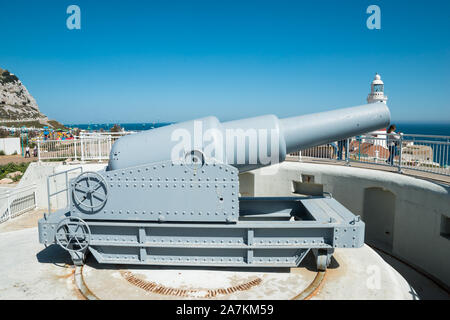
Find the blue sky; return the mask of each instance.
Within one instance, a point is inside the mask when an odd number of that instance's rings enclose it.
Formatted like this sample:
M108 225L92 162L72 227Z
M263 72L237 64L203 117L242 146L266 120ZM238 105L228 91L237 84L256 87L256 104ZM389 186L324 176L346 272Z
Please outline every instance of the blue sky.
M0 66L18 75L36 99L42 112L63 123L181 121L214 114L222 121L271 113L284 117L364 104L375 72L380 73L384 81L394 122L415 121L427 122L431 121L450 122L449 90L450 86L450 1L230 1L215 0L151 1L18 0L12 1L0 0ZM71 3L81 7L81 30L68 30L66 26L66 9ZM366 9L371 3L381 7L381 30L368 30Z

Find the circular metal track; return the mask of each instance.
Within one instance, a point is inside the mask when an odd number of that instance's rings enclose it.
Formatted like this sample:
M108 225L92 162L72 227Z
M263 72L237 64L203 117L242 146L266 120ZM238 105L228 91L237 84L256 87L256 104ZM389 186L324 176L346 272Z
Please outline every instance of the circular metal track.
M295 296L289 299L292 300L308 300L317 294L325 279L326 271L318 271L315 277L307 287ZM155 291L155 293L177 296L184 296L179 293L184 293L190 290L175 290L175 292L169 288L164 288L166 287L155 285L161 290L153 290L154 283L146 281L140 280L136 282L134 281L129 281L132 279L127 279L132 274L129 272L119 271L124 276L129 283L147 291ZM85 281L83 274L84 266L77 266L74 274L75 284L83 296L88 300L101 300L98 296L90 290ZM232 293L232 291L241 291L260 284L260 281L254 280L245 285L237 286L235 290L221 289L225 291L217 293ZM203 298L214 298L216 294Z
M91 232L89 227L85 221L77 217L69 217L60 221L56 229L55 237L58 244L65 250L71 252L81 252L85 250L89 246L91 237Z
M85 209L96 210L102 208L105 204L107 200L108 194L108 189L106 180L99 174L95 172L86 172L79 175L73 185L73 196L75 204L79 207L84 207Z

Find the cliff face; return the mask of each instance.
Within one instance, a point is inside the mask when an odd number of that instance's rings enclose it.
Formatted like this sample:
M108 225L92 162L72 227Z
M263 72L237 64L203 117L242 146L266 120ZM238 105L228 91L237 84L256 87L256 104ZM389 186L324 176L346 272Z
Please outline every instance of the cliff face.
M46 120L46 116L40 112L37 104L34 98L30 94L26 88L19 79L8 71L0 68L0 120L22 120L39 119Z

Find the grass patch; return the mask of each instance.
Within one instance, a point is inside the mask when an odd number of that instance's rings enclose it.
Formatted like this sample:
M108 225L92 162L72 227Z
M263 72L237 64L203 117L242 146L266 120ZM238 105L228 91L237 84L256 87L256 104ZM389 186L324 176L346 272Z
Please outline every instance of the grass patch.
M60 123L54 120L48 120L48 122L54 129L58 129L67 130L69 129Z
M5 178L7 174L18 171L22 172L22 174L24 174L28 167L30 163L12 163L12 162L5 165L1 166L0 167L0 179L1 179ZM19 181L22 176L22 175L12 179L14 182Z
M43 128L45 125L42 124L38 121L21 122L19 119L17 122L4 122L2 123L0 119L0 126L11 127L19 128L23 126L28 127Z

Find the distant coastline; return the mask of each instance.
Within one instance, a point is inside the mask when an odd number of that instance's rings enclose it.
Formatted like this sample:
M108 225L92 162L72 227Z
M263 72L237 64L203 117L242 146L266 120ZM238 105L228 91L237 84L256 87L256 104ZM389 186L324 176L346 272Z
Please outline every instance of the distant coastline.
M175 123L173 122L162 122L156 123L101 123L79 124L66 124L65 126L69 128L78 128L84 130L97 131L101 130L108 131L115 125L118 125L126 131L141 131L148 130L165 126Z

